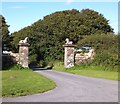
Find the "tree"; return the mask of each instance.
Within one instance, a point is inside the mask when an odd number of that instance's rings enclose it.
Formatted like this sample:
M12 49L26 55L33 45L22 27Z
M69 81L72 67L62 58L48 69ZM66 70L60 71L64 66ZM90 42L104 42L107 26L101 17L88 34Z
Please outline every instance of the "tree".
M39 20L34 23L30 26L24 28L12 34L13 38L12 46L14 46L14 51L19 51L17 50L18 44L15 43L18 43L22 38L23 40L26 36L29 37L30 46L29 49L29 57L30 55L31 59L34 59L34 62L42 64L40 63L41 60L43 64L45 60L46 61L55 60L63 60L63 56L64 50L63 44L65 43L65 39L68 38L73 41L74 45L75 44L86 36L93 35L98 35L95 33L104 33L105 36L107 33L108 32L113 32L113 29L110 27L107 19L103 17L104 16L95 11L87 9L85 10L79 11L75 9L71 9L73 10L68 10L56 12L51 14L44 17L43 20Z
M82 35L87 34L85 35L95 34L101 32L102 33L113 32L113 30L110 26L109 24L109 20L108 20L101 14L93 10L88 9L82 10L80 14L80 17L83 22L82 29L81 31L85 33ZM81 26L80 27L81 29Z
M2 40L2 42L0 42L2 44L1 47L0 46L2 53L4 50L8 50L6 51L10 50L11 46L11 35L10 37L8 28L9 27L6 22L5 18L1 15L0 16L0 31L2 35L1 34L1 39L0 40ZM13 59L8 55L4 55L2 54L1 58L2 56L2 68L3 70L8 68L12 66L14 63Z
M9 50L10 46L10 39L9 30L8 29L9 25L6 24L6 22L5 18L1 15L0 16L0 29L2 32L2 50Z

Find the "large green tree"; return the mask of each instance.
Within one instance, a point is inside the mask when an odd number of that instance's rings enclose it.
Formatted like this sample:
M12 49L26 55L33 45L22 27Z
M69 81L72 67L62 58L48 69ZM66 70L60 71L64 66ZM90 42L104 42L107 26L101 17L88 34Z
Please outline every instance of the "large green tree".
M41 31L48 33L47 34L53 35L52 34L57 36L59 39L59 41L61 41L65 40L66 37L68 37L76 43L79 39L81 39L83 35L92 35L98 33L102 33L113 32L113 30L110 26L109 24L109 20L108 20L101 14L93 10L87 9L83 10L79 12L79 11L74 9L72 10L68 10L64 11L56 12L45 17L44 17L43 21L41 21L37 22L37 26L42 25L42 27L38 27L37 29L38 31L42 29L40 28L45 29Z
M2 52L1 53L4 51L7 51L5 50L10 51L11 49L11 36L9 34L9 29L8 31L9 24L8 26L5 19L6 18L1 15L0 16L0 30L1 36L0 34L1 37L0 42L1 40L0 44L0 48ZM2 56L1 55L2 59L2 62L0 64L3 64L1 65L3 70L9 68L7 67L11 67L14 63L12 59L9 55L5 55L1 54Z
M81 35L89 35L98 33L102 33L113 32L113 30L110 26L109 24L109 20L108 20L101 14L93 10L85 9L86 10L82 10L79 15L80 15L79 18L80 16L80 20L82 20L82 24L80 24Z
M27 36L29 37L30 47L30 51L29 55L30 55L29 59L31 60L30 63L39 63L40 60L47 61L54 59L58 59L62 60L63 58L63 54L64 50L63 45L65 43L65 39L68 38L74 42L75 45L78 41L80 41L85 37L83 36L92 35L96 35L97 33L102 34L100 33L104 33L105 36L108 32L113 32L113 29L110 27L109 22L103 15L93 10L87 9L80 11L79 11L75 9L71 9L73 10L68 10L56 12L51 14L44 17L43 20L39 20L34 23L30 26L24 28L19 31L12 34L12 35L14 38L12 43L14 47L14 51L18 52L18 44L19 40L23 39Z
M10 40L9 29L8 31L9 24L8 26L5 19L1 14L0 17L0 29L2 33L2 50L9 50L10 48Z

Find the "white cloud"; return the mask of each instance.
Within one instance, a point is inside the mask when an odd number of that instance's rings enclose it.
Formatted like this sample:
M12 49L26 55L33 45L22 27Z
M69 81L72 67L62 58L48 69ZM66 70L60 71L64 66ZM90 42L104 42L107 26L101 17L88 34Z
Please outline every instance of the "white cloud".
M20 6L13 6L8 8L13 9L23 9L28 7Z
M67 0L66 5L70 5L73 1L74 3L74 0Z

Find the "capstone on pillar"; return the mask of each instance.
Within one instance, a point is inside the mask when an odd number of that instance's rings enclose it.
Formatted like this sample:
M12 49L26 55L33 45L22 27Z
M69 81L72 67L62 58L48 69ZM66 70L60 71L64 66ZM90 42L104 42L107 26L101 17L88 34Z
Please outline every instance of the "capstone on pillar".
M70 42L68 38L67 37L65 45L63 45L65 49L64 58L64 66L65 68L69 68L74 66L74 49L76 45L73 45L71 40Z
M28 47L29 45L27 41L28 37L27 36L24 40L20 40L19 43L19 64L23 66L21 67L28 67L28 56L29 48Z

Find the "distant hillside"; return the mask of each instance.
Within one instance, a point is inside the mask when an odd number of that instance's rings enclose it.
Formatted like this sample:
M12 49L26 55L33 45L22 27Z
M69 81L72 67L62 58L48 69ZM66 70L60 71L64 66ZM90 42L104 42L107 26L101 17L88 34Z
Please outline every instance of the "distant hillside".
M30 26L24 28L19 31L12 34L13 38L12 44L14 52L15 51L17 51L18 45L17 43L22 39L26 37L27 36L29 37L30 49L29 48L30 53L29 55L30 63L33 64L37 64L41 66L45 66L46 64L46 62L48 62L51 60L63 60L63 54L64 50L62 45L65 43L65 39L68 38L74 42L74 44L76 44L80 41L86 36L101 34L103 34L105 35L109 33L113 32L113 30L110 26L108 22L109 22L103 15L93 10L86 9L81 11L75 10L77 9L71 9L73 10L68 10L56 12L51 14L44 17L43 20L39 20Z

